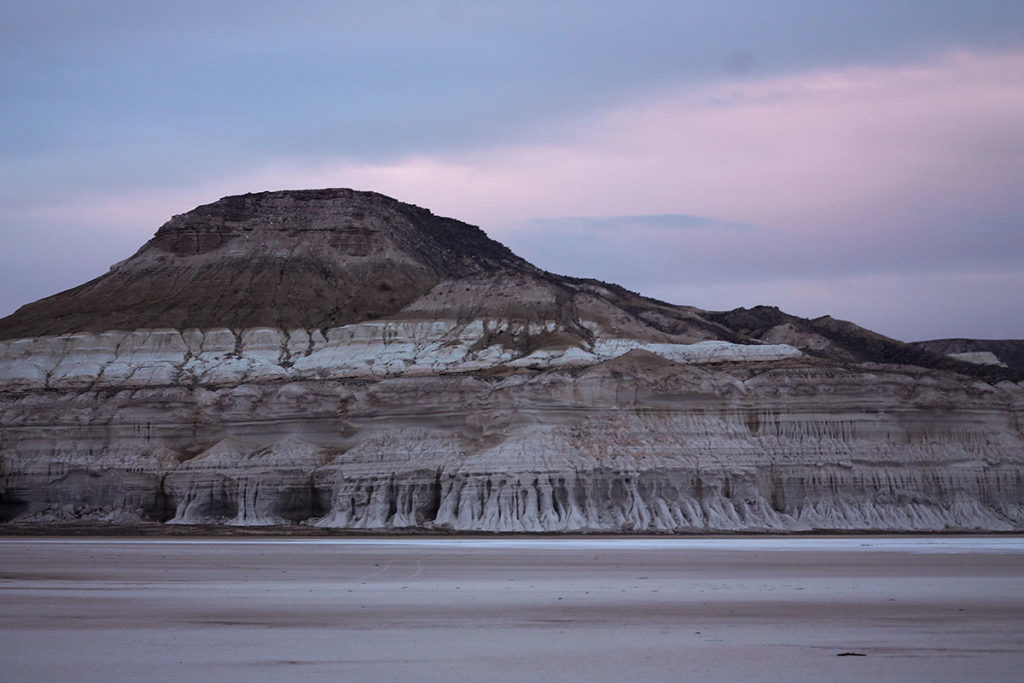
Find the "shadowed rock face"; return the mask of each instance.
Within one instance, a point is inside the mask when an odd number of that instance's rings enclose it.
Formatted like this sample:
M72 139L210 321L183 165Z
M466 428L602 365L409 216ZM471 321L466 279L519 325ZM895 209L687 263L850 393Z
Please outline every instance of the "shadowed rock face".
M525 531L908 530L1008 530L1024 528L1024 393L1015 368L961 362L828 317L807 321L768 307L715 313L653 301L607 283L558 276L538 270L473 227L370 192L319 190L232 196L171 219L139 252L92 282L24 307L0 323L0 518L39 522L82 519L247 525L306 523L338 527Z
M446 279L532 267L477 228L374 193L345 190L267 192L227 198L172 218L134 256L113 267L109 273L79 287L25 306L0 324L0 337L10 338L117 329L229 327L329 328L396 312Z
M918 342L913 343L914 346L928 351L956 357L965 357L976 363L987 364L999 364L1020 372L1024 372L1024 340L989 340L961 339L946 339ZM990 354L987 358L984 354Z

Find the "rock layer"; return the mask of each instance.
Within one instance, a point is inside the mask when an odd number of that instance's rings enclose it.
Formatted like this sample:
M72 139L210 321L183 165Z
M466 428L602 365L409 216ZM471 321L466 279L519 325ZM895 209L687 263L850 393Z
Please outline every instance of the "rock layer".
M936 353L946 354L953 357L962 356L970 362L985 364L997 364L1020 371L1024 371L1024 340L987 340L965 339L943 339L913 343L916 347Z
M25 307L0 323L0 515L6 520L45 522L78 519L243 525L312 524L336 528L501 531L604 531L659 532L842 530L1018 530L1024 527L1024 390L1014 369L957 362L830 318L808 321L768 308L716 313L649 300L607 283L561 277L537 270L474 228L371 193L331 190L232 197L173 219L134 256L91 283Z

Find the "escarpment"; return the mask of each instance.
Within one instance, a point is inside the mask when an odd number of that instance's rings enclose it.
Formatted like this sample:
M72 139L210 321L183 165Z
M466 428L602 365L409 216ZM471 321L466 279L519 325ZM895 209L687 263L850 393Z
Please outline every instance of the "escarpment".
M1024 388L1016 366L948 355L947 346L907 345L833 318L803 319L766 307L717 313L655 301L603 282L557 276L534 267L473 227L376 194L346 190L267 192L224 199L169 220L142 249L98 279L22 308L0 322L0 519L28 523L91 520L243 525L299 524L364 529L663 532L845 530L1018 530L1024 527Z

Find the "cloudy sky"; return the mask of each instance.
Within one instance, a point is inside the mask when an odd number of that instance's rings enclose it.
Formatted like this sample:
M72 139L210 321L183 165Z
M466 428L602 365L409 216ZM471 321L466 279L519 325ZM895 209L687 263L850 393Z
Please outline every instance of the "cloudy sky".
M0 12L0 314L99 275L137 249L170 216L230 194L272 189L338 187L370 189L476 224L540 266L557 272L614 281L659 299L717 310L768 303L800 316L834 315L904 340L946 337L1024 338L1024 2L972 0L621 2L582 1L430 2L61 2L4 0Z

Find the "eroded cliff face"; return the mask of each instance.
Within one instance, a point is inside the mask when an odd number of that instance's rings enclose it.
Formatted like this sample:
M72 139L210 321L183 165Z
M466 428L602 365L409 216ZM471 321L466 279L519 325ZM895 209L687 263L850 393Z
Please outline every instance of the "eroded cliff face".
M965 384L957 377L878 367L838 368L807 358L705 365L676 362L636 349L611 360L588 365L374 379L313 379L6 393L2 400L6 516L41 520L88 515L118 519L145 518L181 523L275 524L303 522L336 527L529 531L889 529L895 530L1014 529L1024 525L1024 480L1020 469L1024 399L1018 385Z
M769 308L718 314L648 300L614 286L540 272L470 227L370 193L318 191L233 197L173 219L136 255L93 283L31 305L0 323L0 513L3 519L44 522L79 519L244 525L309 524L336 528L504 531L573 531L1010 530L1024 528L1024 386L1004 369L968 367L830 319L804 321ZM254 272L278 272L277 283L253 277L247 290L229 275L249 262ZM313 298L304 288L313 280L328 293ZM163 300L153 298L169 280L177 284ZM96 300L120 291L124 306Z

